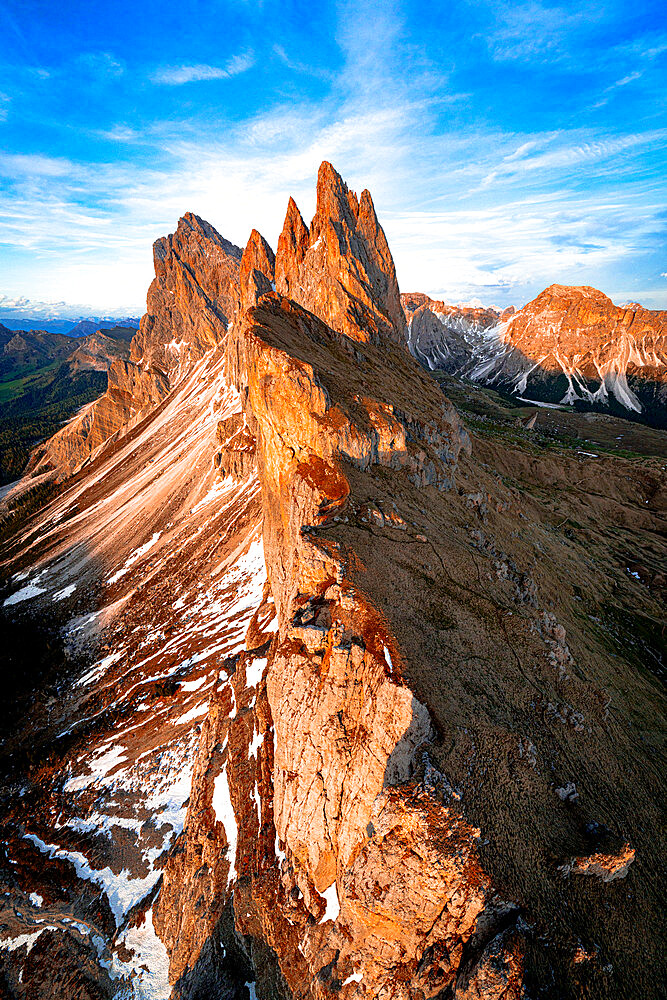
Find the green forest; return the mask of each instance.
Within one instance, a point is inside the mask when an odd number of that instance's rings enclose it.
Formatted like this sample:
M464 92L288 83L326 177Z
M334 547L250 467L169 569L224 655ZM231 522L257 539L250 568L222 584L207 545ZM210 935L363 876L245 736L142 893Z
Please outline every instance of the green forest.
M107 372L89 371L73 374L67 362L52 362L40 368L28 368L13 372L0 379L0 486L20 478L33 447L53 434L84 405L98 397L107 389Z

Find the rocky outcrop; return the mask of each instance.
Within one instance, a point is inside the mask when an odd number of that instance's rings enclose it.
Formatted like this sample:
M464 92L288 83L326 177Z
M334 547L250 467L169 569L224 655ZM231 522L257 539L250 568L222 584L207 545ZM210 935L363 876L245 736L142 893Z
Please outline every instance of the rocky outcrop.
M635 303L617 308L608 297L594 288L552 285L520 311L506 310L500 316L492 310L454 310L417 293L401 297L408 320L408 344L412 354L428 368L441 370L497 387L512 394L555 404L588 406L637 415L663 426L667 409L667 313L647 310Z
M250 236L243 255L240 271L241 307L243 312L257 304L261 296L275 290L275 256L270 246L257 230L253 229Z
M393 261L384 232L378 221L370 193L364 189L359 200L330 164L325 161L318 172L316 212L308 231L294 201L290 200L276 256L276 288L279 293L304 306L335 330L357 340L379 342L387 340L402 344L405 340L405 325Z

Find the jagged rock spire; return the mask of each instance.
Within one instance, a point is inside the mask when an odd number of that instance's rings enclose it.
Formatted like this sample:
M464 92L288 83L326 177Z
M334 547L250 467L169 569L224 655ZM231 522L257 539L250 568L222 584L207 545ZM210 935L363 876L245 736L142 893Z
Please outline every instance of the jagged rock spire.
M241 308L245 310L256 305L261 296L274 290L275 282L275 256L269 244L257 230L253 228L242 257L239 280L241 289Z
M291 298L317 315L334 329L356 340L379 342L387 341L405 343L405 324L393 260L383 231L378 221L370 193L364 189L360 201L330 163L324 160L318 172L316 212L308 231L294 201L290 199L276 258L276 287L278 292Z
M309 232L294 199L290 196L283 229L279 238L275 266L276 290L293 299L298 288L298 274L310 242Z

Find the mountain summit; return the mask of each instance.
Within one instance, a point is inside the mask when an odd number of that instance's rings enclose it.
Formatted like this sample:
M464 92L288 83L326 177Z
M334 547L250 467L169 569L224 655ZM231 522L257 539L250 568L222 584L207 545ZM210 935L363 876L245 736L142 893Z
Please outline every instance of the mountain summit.
M324 161L318 172L316 213L308 230L294 201L290 199L284 226L279 240L276 261L276 290L304 306L334 329L354 339L379 343L386 339L401 343L405 340L405 320L402 312L393 259L383 230L378 221L370 193L365 189L358 200L329 162Z

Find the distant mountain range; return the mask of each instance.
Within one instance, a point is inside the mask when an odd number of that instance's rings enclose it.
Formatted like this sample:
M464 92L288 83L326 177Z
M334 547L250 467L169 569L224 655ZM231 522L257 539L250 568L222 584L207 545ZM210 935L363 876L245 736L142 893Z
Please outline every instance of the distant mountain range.
M0 325L12 330L33 331L40 331L63 334L76 337L84 336L100 329L112 329L119 326L129 328L138 329L140 321L138 317L98 318L98 317L54 319L45 319L10 313L5 316L0 316Z
M419 293L405 293L401 297L408 324L408 345L413 356L429 370L440 371L490 386L519 400L544 405L600 410L662 426L666 423L667 385L667 312L646 310L636 302L617 307L603 292L588 286L574 287L554 284L518 311L452 306Z

